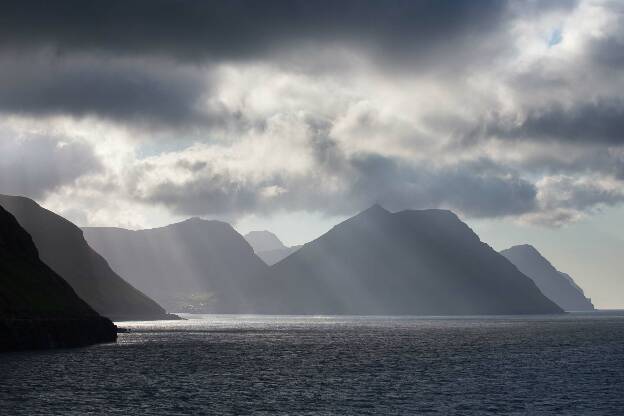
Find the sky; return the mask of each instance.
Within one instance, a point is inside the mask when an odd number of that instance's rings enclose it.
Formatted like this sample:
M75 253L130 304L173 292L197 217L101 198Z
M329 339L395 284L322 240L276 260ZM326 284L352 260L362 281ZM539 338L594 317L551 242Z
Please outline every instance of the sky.
M287 244L300 244L318 236L340 221L377 202L390 210L438 208L452 209L497 250L518 243L532 243L561 270L571 274L600 308L624 308L624 242L620 232L624 225L624 4L615 0L535 1L437 0L250 1L119 0L99 1L7 1L0 2L0 193L26 195L82 226L120 226L134 229L161 226L193 216L226 220L240 230L271 229Z

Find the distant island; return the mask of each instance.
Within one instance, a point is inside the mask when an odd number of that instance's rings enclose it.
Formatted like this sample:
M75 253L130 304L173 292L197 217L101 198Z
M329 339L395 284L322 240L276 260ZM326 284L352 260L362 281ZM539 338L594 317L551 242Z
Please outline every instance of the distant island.
M82 346L104 342L114 342L117 336L116 327L109 319L101 316L82 300L66 282L40 259L39 254L30 236L10 213L0 207L0 351Z
M585 295L583 291L574 281L570 276L559 271L531 245L518 245L502 251L501 254L511 261L520 271L532 279L543 293L563 309L567 311L593 311L594 307L590 300Z

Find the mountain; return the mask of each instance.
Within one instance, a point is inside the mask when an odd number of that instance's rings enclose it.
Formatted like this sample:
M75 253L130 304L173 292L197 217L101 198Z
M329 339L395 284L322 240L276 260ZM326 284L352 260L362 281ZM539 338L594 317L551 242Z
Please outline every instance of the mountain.
M257 256L261 258L266 264L270 266L282 260L300 248L302 246L295 246L289 247L284 245L275 234L265 230L266 231L253 231L248 233L244 237L254 250Z
M582 290L574 281L570 276L559 271L531 245L518 245L502 251L501 254L511 261L520 271L532 279L543 293L563 309L567 311L590 311L595 309L590 299L586 298Z
M460 315L493 314L537 314L562 313L561 309L542 294L532 280L523 274L504 257L479 240L478 236L452 212L441 210L406 211L391 213L377 205L341 223L319 238L307 244L271 268L270 273L254 290L260 300L256 309L268 313L307 314L369 314Z
M88 242L109 260L113 268L125 276L131 283L163 304L178 311L217 312L248 312L254 296L250 291L254 281L267 273L268 267L255 253L246 240L227 223L193 218L182 222L159 228L135 231L116 228L85 228L84 232Z
M259 252L266 251L283 249L287 248L279 239L275 234L265 230L263 231L252 231L244 235L245 240L249 243L255 252Z
M82 346L102 342L114 342L116 338L116 327L109 319L99 316L89 305L79 298L68 283L40 260L38 252L30 236L10 213L0 207L0 351L60 347Z
M159 305L126 282L110 268L106 260L90 247L84 239L82 230L62 217L43 208L33 201L23 197L0 195L0 204L16 218L19 223L31 236L43 261L66 280L80 297L100 314L115 320L172 319Z

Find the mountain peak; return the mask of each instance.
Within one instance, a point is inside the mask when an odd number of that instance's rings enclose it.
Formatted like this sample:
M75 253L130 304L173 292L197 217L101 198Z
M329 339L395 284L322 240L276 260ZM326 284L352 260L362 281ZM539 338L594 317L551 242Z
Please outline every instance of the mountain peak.
M529 244L521 244L519 245L515 245L507 249L501 251L501 254L508 258L515 257L521 257L527 259L532 259L532 261L537 262L543 265L543 267L550 267L555 269L553 265L533 246Z
M285 249L287 248L275 234L271 232L266 230L260 231L251 231L243 236L252 247L256 253L264 251Z
M529 244L522 244L518 245L515 245L503 251L515 250L519 251L530 252L534 254L540 254L538 250L533 246Z
M225 227L229 228L231 227L229 223L218 220L210 219L206 219L199 217L195 216L179 222L167 225L164 228L170 227L171 228L176 228L181 226L194 227ZM156 229L162 228L164 227L158 227Z
M197 223L201 223L205 221L207 221L198 216L194 216L182 221L182 223L191 223L189 224Z
M368 216L370 215L383 216L390 214L390 212L384 208L378 203L375 203L375 204L360 213L359 215L363 215L363 214Z
M561 309L543 295L528 277L488 246L482 243L472 230L448 211L406 211L391 213L376 203L370 208L339 224L318 238L308 243L285 259L271 266L269 283L261 289L266 293L261 310L267 313L309 314L424 315L457 315L547 313L560 313Z

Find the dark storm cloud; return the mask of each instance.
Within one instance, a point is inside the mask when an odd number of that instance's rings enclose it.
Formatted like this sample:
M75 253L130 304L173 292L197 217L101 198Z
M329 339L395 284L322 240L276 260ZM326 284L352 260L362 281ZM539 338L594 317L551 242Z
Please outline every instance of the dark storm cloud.
M613 26L617 28L617 31L608 31L590 41L586 48L589 60L602 67L612 69L616 71L620 70L624 65L624 38L622 38L624 26L624 3L616 1L611 1L603 4L604 7L608 7Z
M590 211L597 207L615 205L624 201L624 192L622 187L606 187L595 181L580 181L573 178L565 177L559 177L548 182L545 187L549 194L545 201L546 208L549 209L563 208L576 210L577 212Z
M330 57L319 59L298 51L305 47L318 52L322 47L343 46L376 57L378 62L387 67L403 67L406 60L416 60L420 71L433 62L440 68L463 68L472 60L480 61L475 51L501 44L487 41L487 37L500 29L507 15L507 3L499 1L417 1L395 0L384 2L370 0L320 1L263 1L241 0L206 1L176 0L118 0L87 2L77 0L45 1L0 1L0 58L0 112L41 115L66 114L74 116L95 115L123 122L142 120L171 125L237 122L241 114L228 114L219 108L209 110L197 108L200 95L210 96L210 86L198 76L222 61L262 61L310 71L334 71L341 66Z
M96 115L119 120L153 120L174 125L192 120L197 121L210 118L197 108L199 99L205 91L201 86L205 84L196 72L179 68L169 71L166 65L154 66L147 62L123 62L115 61L103 63L91 60L48 60L41 57L34 57L29 62L18 58L0 61L0 111L9 113L41 115L56 114L70 114L76 116Z
M391 158L368 155L350 161L358 173L357 181L353 184L351 200L360 201L361 207L374 202L379 202L392 209L399 210L406 206L419 208L436 207L451 208L473 217L492 217L526 213L535 209L537 190L533 184L520 178L516 173L485 159L471 162L466 162L446 167L435 167L426 165L414 166Z
M457 46L498 29L508 8L506 2L490 0L474 1L443 0L431 1L401 0L377 1L370 0L316 1L288 0L277 1L233 0L209 1L174 0L116 0L89 2L78 0L47 1L45 0L2 1L0 8L0 46L9 49L52 47L61 54L79 51L164 55L193 60L211 57L230 59L261 56L284 46L299 46L311 42L345 42L379 49L391 54L418 54L436 50L440 46Z
M0 137L0 193L7 194L23 195L35 198L39 198L61 186L70 184L83 175L99 171L101 166L91 147L84 143L65 142L60 138L54 138L39 136L32 136L16 139L3 133Z
M266 210L267 206L263 206L258 187L251 184L247 185L236 182L230 178L219 175L209 177L201 177L183 185L177 184L171 181L166 181L149 190L148 194L143 198L146 202L162 204L168 207L178 214L191 216L206 215L238 216L242 214Z
M572 103L569 107L556 103L548 107L531 109L520 124L506 125L501 122L492 124L487 127L487 133L501 137L525 139L550 140L572 143L620 145L624 143L624 100L617 98L605 98L590 102Z
M619 70L624 66L624 42L620 39L613 37L609 37L605 39L594 40L587 48L590 60L604 67ZM621 19L623 24L624 23L624 19Z
M617 166L616 164L615 171L615 176L619 179L623 181L624 181L624 160L621 160Z

